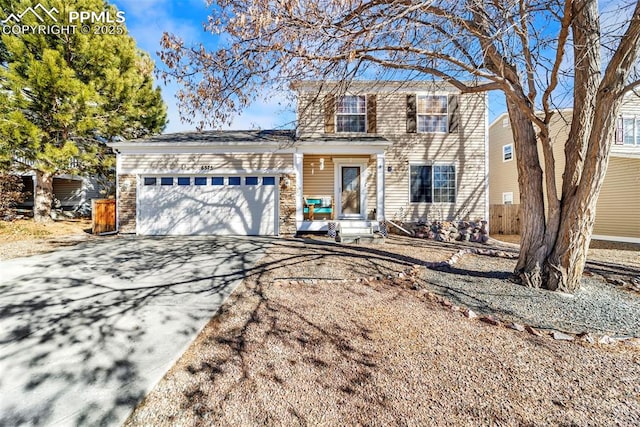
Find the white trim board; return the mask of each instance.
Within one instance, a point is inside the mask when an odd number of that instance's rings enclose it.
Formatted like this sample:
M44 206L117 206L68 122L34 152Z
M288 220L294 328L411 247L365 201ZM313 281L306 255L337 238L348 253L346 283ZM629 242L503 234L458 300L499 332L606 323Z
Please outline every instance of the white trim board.
M295 174L295 169L239 169L201 169L196 167L192 169L136 169L138 168L128 169L122 168L118 170L118 174L134 174L155 176L164 175L200 175L204 176L219 175L278 175Z
M640 238L628 237L619 236L599 235L592 235L591 239L594 240L612 241L616 242L631 243L635 243L640 244Z

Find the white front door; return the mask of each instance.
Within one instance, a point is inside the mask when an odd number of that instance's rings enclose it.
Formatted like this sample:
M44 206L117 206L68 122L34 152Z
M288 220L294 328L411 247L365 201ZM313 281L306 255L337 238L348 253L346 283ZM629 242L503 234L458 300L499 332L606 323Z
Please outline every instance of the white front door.
M335 194L337 217L339 219L364 219L366 214L366 163L337 162L335 174L336 189Z

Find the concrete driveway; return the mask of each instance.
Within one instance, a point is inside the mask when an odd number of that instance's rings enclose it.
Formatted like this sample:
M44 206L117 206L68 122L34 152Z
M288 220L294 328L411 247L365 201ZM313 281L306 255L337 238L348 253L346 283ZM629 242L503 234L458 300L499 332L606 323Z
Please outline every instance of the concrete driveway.
M120 425L134 407L164 374L191 342L245 275L258 273L252 269L269 245L269 239L243 238L146 238L123 237L88 242L48 254L0 262L0 426L31 425Z

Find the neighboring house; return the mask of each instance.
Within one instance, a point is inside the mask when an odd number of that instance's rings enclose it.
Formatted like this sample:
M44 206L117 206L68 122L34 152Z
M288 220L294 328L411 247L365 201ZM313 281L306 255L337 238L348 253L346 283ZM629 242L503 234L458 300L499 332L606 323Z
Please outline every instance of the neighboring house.
M89 214L91 207L91 199L96 199L105 197L100 191L100 185L97 179L89 178L84 178L73 175L58 175L53 178L53 189L55 200L54 208L59 208L66 211L75 211L84 215ZM24 209L32 209L34 204L35 184L36 177L34 173L21 174L23 182L23 192L28 193L23 203L20 204L16 207Z
M345 95L336 95L336 84L324 82L298 82L292 86L298 95L298 126L296 131L217 131L168 134L145 139L108 144L117 152L118 221L119 231L150 235L192 235L203 234L274 235L328 230L329 224L336 223L344 230L378 230L383 220L411 221L421 218L434 220L483 219L488 216L487 169L487 104L485 94L461 94L450 85L422 82L354 82Z
M616 131L615 142L611 150L608 168L603 186L597 203L596 216L592 239L640 243L640 166L640 98L636 96L627 96L623 104ZM507 114L500 115L489 127L489 155L490 185L489 198L491 206L506 204L519 204L520 198L515 153L513 145L513 137ZM562 191L562 175L565 164L564 145L571 127L571 110L561 110L554 115L550 124L550 128L556 165L555 175L558 192ZM499 230L494 226L494 232Z

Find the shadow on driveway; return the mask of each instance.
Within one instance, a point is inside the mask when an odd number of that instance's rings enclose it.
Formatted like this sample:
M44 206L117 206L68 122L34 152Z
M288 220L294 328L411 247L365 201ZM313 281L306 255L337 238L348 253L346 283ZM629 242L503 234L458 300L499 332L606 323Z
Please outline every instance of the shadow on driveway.
M144 238L127 237L88 242L52 253L0 262L0 421L0 425L119 425L135 405L160 378L213 315L243 277L249 274L257 261L271 244L271 239L253 238Z

